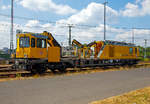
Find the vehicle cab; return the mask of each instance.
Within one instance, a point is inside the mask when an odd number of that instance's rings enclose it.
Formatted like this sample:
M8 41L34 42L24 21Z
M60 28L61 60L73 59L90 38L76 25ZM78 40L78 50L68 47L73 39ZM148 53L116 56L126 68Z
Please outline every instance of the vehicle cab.
M39 33L33 33L26 32L22 33L18 33L17 36L17 43L16 54L16 58L28 58L32 59L39 58L37 59L42 58L47 58L47 39L48 37L42 33L41 34Z

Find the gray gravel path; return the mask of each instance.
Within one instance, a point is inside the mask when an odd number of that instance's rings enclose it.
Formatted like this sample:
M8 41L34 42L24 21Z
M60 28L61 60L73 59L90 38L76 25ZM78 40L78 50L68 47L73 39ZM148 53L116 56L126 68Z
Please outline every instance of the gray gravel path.
M49 78L41 78L30 80L22 80L3 82L0 83L0 104L88 104L89 102L109 97L127 92L133 90L141 88L148 86L150 86L150 69L138 69L134 70L122 71L104 72L100 72L88 74L75 75L69 76L60 76Z

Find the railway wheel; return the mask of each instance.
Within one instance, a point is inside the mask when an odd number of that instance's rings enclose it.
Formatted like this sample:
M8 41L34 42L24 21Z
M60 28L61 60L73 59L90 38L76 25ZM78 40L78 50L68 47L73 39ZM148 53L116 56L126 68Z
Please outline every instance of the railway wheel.
M37 74L37 73L36 69L31 69L30 71L32 72L30 73L34 75L35 74Z
M36 73L41 74L43 74L46 70L47 69L44 65L40 64L37 64L33 65L33 66L31 70L31 73L36 74Z
M49 69L54 73L56 73L56 69L54 68Z
M62 73L65 73L66 72L66 68L67 67L63 66L57 69Z
M46 67L40 65L37 69L38 73L41 74L45 73L46 71Z

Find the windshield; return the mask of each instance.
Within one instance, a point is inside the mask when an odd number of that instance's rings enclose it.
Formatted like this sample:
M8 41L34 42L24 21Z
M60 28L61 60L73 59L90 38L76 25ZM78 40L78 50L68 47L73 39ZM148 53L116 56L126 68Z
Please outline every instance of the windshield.
M46 39L39 39L38 37L37 42L37 48L46 48Z
M29 37L20 37L20 41L19 44L20 42L19 46L22 47L29 47L30 46L29 42L30 44L29 39Z

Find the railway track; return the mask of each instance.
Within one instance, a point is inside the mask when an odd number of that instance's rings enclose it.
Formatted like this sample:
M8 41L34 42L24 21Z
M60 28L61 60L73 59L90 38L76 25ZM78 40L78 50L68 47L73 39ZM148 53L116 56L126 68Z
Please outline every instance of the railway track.
M0 78L13 78L21 76L25 76L31 74L29 71L27 71L16 69L12 69L11 66L13 65L0 65Z
M84 72L83 73L93 72L91 71L95 72L93 71L97 72L102 71L108 71L112 69L115 70L119 70L119 68L128 69L133 68L144 67L142 66L146 67L144 66L150 66L150 62L146 63L141 63L131 66L122 66L124 67L120 66L108 66L100 67L96 67L90 68L92 67L88 68L79 68L81 69L77 68L77 69L70 68L69 67L65 73L60 73L62 72L57 71L54 73L49 70L41 75L39 76L47 76L54 75L69 74L80 73ZM13 65L0 65L0 79L3 78L9 78L24 77L30 77L34 75L30 73L32 72L16 69L12 69L11 66Z

